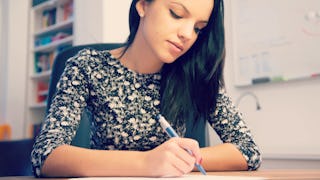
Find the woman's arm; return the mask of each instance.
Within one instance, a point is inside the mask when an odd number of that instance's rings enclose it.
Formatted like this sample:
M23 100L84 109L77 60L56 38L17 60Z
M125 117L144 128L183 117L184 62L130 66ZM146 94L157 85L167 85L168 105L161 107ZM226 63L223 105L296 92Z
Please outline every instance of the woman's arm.
M107 176L134 175L139 176L146 175L146 172L143 172L144 166L141 160L143 157L143 153L138 151L114 151L96 150L86 149L68 145L63 145L52 151L52 152L47 158L42 168L41 173L43 176L54 177L71 177L94 176Z
M230 96L229 98L222 90L218 96L216 108L214 112L210 116L209 122L213 128L217 133L224 144L214 147L206 148L202 150L205 162L209 169L216 170L214 169L225 170L254 170L258 169L261 163L261 154L259 149L255 142L251 133L249 129L243 119L241 115L231 101ZM245 163L242 161L245 160Z
M68 177L103 176L126 176L171 177L180 176L191 171L193 169L195 161L199 163L201 158L199 146L197 142L191 139L181 138L172 138L151 151L120 151L98 150L92 150L66 145L60 146L53 150L46 160L42 168L41 173L43 176L56 177ZM189 149L194 153L191 156L185 149Z
M208 171L224 171L229 170L227 171L238 170L247 170L248 168L247 162L240 151L232 144L228 143L225 143L210 147L201 148L201 154L203 158L202 164L204 168Z
M61 148L69 144L71 144L72 140L76 133L81 117L83 110L87 105L87 101L89 97L89 76L90 64L93 64L95 59L101 58L99 54L94 53L90 50L81 50L73 57L67 60L65 69L64 70L57 85L56 93L52 100L48 113L42 125L42 127L35 141L31 155L31 160L34 174L37 178L42 175L42 168L48 157L52 158L51 153L57 154L57 159L70 158L69 155L78 149L70 146L67 148ZM59 153L60 149L65 151L65 155ZM66 169L67 171L71 169Z

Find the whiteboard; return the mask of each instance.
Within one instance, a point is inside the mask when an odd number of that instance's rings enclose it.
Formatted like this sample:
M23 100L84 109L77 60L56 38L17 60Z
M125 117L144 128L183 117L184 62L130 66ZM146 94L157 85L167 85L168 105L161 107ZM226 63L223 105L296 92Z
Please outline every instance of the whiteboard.
M235 71L235 86L243 86L261 83L318 77L320 76L320 0L237 0L230 3L231 7L232 36Z

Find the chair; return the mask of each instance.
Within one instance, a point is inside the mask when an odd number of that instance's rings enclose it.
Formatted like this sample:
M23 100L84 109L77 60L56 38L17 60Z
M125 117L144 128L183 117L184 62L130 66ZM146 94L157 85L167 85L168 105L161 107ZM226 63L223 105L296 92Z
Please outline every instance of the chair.
M33 175L32 170L30 156L32 148L34 142L33 139L25 139L21 140L1 141L0 142L0 176L29 176Z
M66 49L59 53L56 57L53 64L48 94L46 111L48 114L48 111L52 102L53 97L56 91L56 86L60 78L60 77L64 70L66 61L71 57L75 55L81 50L85 48L90 48L98 50L108 50L117 48L123 45L119 43L99 43L97 44L91 44L75 46ZM76 146L88 148L89 146L90 134L89 136L90 131L89 126L90 128L90 122L91 116L89 112L90 111L85 110L84 111L81 116L80 124L75 137L74 138L71 144Z

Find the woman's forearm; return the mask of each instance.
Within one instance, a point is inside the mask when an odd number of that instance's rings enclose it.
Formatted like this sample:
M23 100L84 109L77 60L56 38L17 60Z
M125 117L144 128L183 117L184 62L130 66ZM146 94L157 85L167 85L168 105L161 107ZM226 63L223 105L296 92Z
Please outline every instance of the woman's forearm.
M146 152L136 151L121 151L99 150L94 150L81 148L68 145L64 145L53 150L46 160L42 168L42 175L50 177L75 177L98 176L157 176L159 175L152 174L155 167L148 166L146 162ZM246 160L238 149L234 145L227 143L215 146L203 148L200 149L202 157L202 164L206 171L220 171L243 170L247 170L248 168ZM153 156L156 159L161 160L161 158L157 158Z
M63 145L52 151L45 161L41 171L42 176L57 177L75 177L98 176L133 176L156 177L177 177L190 172L194 166L195 163L199 163L201 156L199 146L195 140L184 138L171 138L171 139L151 150L147 151L124 151L102 150L93 150L76 147L68 145ZM185 149L191 150L194 154L189 154Z
M143 152L135 151L116 151L94 150L86 149L67 145L63 145L53 150L46 160L42 168L42 175L46 176L63 177L72 177L95 176L146 176L148 172L147 169L139 158L143 158Z
M204 168L208 171L222 171L241 170L247 170L248 168L247 162L239 150L233 145L229 143L225 143L215 146L202 148L200 149L203 159L202 164Z

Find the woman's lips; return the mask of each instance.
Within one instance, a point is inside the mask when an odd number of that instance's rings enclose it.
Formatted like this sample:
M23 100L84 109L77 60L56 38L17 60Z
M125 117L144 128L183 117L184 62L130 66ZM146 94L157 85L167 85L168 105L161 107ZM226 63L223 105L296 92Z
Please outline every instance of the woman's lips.
M183 50L183 46L180 44L176 42L170 41L169 42L171 48L170 49L176 53L181 53Z

